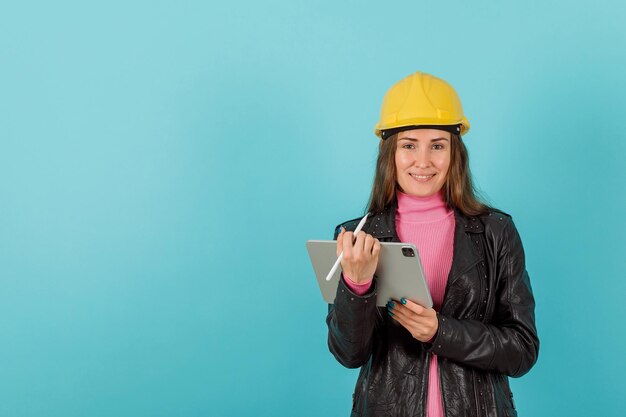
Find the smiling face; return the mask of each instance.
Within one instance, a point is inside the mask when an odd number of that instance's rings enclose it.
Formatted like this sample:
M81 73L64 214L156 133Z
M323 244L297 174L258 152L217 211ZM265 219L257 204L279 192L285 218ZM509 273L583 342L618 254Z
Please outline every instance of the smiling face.
M425 197L433 195L440 191L445 184L451 160L451 134L446 131L434 129L413 129L398 133L395 155L396 179L401 191L412 196Z

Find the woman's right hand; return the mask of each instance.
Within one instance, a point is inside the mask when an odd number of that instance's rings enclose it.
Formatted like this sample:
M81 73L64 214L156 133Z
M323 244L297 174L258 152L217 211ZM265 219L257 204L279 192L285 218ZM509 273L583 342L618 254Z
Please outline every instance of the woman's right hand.
M343 249L343 259L341 263L344 275L356 284L363 284L370 281L374 275L377 266L380 249L380 241L371 235L360 230L355 236L353 232L346 232L343 227L337 239L337 255L338 257Z

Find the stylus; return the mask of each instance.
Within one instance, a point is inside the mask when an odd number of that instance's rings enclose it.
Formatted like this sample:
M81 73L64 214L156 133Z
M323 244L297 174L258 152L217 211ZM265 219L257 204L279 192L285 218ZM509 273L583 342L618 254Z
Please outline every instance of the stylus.
M334 275L338 268L343 258L343 250L338 257L335 263L328 274L326 278L326 281L330 281L333 275ZM366 214L361 220L357 226L353 233L356 235L361 230L365 223L367 219L368 215Z

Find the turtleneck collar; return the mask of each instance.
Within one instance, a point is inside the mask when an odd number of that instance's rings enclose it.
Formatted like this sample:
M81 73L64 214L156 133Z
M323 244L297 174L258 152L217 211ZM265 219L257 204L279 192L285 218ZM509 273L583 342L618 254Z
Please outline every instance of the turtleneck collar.
M399 222L424 223L437 221L453 214L453 210L447 206L440 192L428 197L420 197L414 196L397 191L397 201L398 205L396 211L396 220Z

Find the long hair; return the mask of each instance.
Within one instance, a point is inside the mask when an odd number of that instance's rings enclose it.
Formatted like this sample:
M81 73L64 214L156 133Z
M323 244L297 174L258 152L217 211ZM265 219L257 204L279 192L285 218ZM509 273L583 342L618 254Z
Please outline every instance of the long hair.
M472 181L469 165L469 159L467 149L458 134L451 134L451 157L449 170L442 191L443 197L448 206L459 211L467 216L474 216L487 213L492 209L479 199ZM397 133L386 139L381 141L376 166L376 170L367 211L371 213L381 213L396 203L396 194L398 187L396 175L395 154L397 146Z

